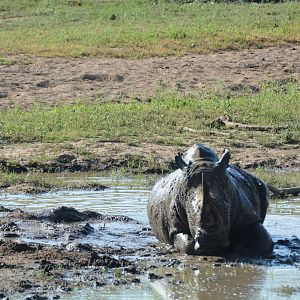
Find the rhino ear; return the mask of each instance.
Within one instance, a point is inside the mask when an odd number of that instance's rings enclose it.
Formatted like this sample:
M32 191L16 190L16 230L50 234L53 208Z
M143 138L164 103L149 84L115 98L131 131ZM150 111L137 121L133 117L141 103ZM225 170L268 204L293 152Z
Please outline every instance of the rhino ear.
M223 154L221 158L218 162L218 164L221 168L226 169L229 165L230 155L231 157L229 149L224 149Z
M175 161L177 166L182 170L188 166L184 161L182 158L182 153L178 153L175 157Z

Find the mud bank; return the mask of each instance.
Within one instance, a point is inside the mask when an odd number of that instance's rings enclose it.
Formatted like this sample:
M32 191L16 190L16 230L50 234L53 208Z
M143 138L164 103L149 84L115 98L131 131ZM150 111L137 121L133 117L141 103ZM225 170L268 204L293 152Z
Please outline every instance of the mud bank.
M71 207L60 207L53 209L34 212L28 212L18 209L12 209L0 206L0 220L0 292L3 297L22 297L28 299L58 299L79 289L86 288L101 289L111 286L125 286L140 285L142 281L154 282L167 281L170 286L185 285L184 281L175 279L174 270L202 270L204 265L206 269L217 268L229 270L246 266L292 266L299 269L300 257L300 241L296 236L284 239L280 238L275 241L275 249L273 255L269 257L243 257L237 254L230 253L220 257L201 256L197 257L187 257L174 252L172 248L159 244L153 235L148 224L144 224L126 216L118 215L106 215L93 211L79 211Z
M93 139L83 139L76 142L70 142L69 144L57 143L44 144L42 143L29 143L1 145L0 171L4 172L23 173L35 171L36 172L50 173L65 172L93 172L106 171L118 169L128 169L131 173L154 174L161 174L176 168L174 158L176 153L185 151L193 143L182 146L175 146L150 143L141 143L136 145L132 145L125 142L107 141L101 141ZM244 169L267 168L295 168L300 167L299 144L292 145L288 144L276 147L262 147L257 141L249 140L249 144L244 147L230 147L232 154L232 163ZM194 142L199 142L216 149L217 153L222 153L224 146L219 146L215 144L220 140L215 133L211 132L210 136L203 137L199 136ZM79 149L88 149L87 155L78 154ZM71 151L64 149L72 146L75 150ZM224 138L222 136L220 143ZM226 134L232 131L229 130Z

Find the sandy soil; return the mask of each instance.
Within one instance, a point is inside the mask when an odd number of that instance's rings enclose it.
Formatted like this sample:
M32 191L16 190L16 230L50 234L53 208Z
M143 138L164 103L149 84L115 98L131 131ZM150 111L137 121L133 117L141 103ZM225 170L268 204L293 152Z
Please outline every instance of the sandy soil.
M129 98L135 97L142 101L146 101L159 91L168 88L184 93L196 93L227 89L234 92L246 87L254 91L258 90L263 82L270 81L300 80L300 45L287 45L285 46L262 49L222 52L209 55L189 55L182 57L153 58L138 60L131 60L108 58L82 58L78 59L30 57L22 55L6 57L14 62L12 65L0 65L0 109L6 109L17 106L28 108L35 102L40 102L50 106L59 102L70 103L77 99L95 101L125 101Z

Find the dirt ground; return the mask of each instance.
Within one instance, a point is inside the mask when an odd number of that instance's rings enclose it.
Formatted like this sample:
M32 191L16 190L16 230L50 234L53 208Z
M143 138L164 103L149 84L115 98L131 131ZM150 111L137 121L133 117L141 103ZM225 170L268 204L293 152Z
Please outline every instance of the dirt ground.
M162 89L168 88L184 93L194 93L225 90L237 91L245 86L256 92L263 82L270 81L300 80L300 45L287 45L285 46L262 49L235 51L220 52L208 55L189 55L182 57L151 58L138 60L107 58L52 58L32 57L23 55L13 56L7 55L7 59L14 63L10 65L0 65L0 109L7 109L18 106L29 109L34 102L41 102L48 106L58 103L71 103L77 99L95 101L125 101L130 98L136 98L145 102Z
M108 58L49 58L7 55L7 59L11 60L13 64L0 66L0 109L4 110L19 106L28 109L37 101L51 106L59 102L70 103L78 99L85 101L125 101L132 97L145 102L158 92L169 88L184 93L208 92L212 90L238 92L244 88L249 88L254 92L258 91L264 82L284 82L288 80L300 81L300 45L286 45L285 46L262 49L223 52L207 55L189 55L182 57L150 58L141 60L132 60ZM47 172L64 171L99 171L122 166L127 167L128 160L143 168L145 172L155 172L159 169L172 165L176 152L186 150L190 145L180 147L167 145L146 143L131 145L127 143L87 139L67 143L53 144L32 143L14 144L6 144L0 140L0 166L6 170L17 172L35 169ZM229 147L232 151L232 162L244 168L259 167L300 167L300 145L289 144L273 147L263 147L257 141L260 133L255 133L252 139L244 139L240 145ZM221 145L220 140L226 140L226 135L234 134L234 130L212 131L209 136L198 136L194 142L200 142L212 147L220 154L227 145ZM154 161L153 166L149 166L149 161Z
M130 169L134 172L149 174L165 172L176 167L174 157L178 152L187 150L191 145L181 146L163 145L151 143L141 143L137 145L132 145L125 142L120 142L104 141L92 139L83 139L83 140L65 143L52 144L34 143L28 143L5 145L2 146L0 160L0 169L11 172L22 173L20 172L38 171L50 173L66 171L70 172L85 171L107 171L118 168ZM296 144L286 144L275 147L264 147L255 141L245 141L243 147L229 147L232 154L231 163L236 165L245 169L254 169L258 167L269 168L291 168L297 170L300 166L300 145ZM218 155L221 155L224 148L218 145L218 135L212 134L208 137L199 136L194 142L200 142L211 147L216 151ZM223 134L230 134L230 131Z

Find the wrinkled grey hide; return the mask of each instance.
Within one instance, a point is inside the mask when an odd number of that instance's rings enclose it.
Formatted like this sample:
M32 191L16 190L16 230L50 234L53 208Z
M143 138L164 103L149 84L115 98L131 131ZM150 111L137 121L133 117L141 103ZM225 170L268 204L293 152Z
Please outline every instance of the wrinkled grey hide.
M267 196L267 187L263 182L254 176L236 167L229 165L230 153L225 149L220 161L214 151L202 145L194 144L183 156L177 155L175 159L179 169L157 182L152 191L148 203L148 218L154 233L160 241L173 245L177 250L189 254L211 254L223 252L231 246L241 243L255 254L267 254L272 252L273 244L271 237L262 224L265 218L268 203Z

